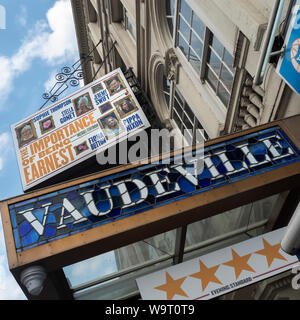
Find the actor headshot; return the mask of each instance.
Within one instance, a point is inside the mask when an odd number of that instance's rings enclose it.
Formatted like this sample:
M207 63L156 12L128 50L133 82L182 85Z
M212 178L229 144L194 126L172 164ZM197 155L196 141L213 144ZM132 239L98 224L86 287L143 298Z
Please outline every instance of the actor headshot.
M137 106L136 105L131 96L127 96L121 100L116 102L115 105L118 112L121 118L123 118L134 112L138 110Z
M73 103L75 111L77 117L82 115L92 110L93 108L93 106L90 98L89 93L87 93L73 100Z
M91 88L93 93L94 94L102 90L103 90L103 85L100 83L97 84Z
M26 144L36 139L37 137L36 131L34 125L32 121L30 121L20 126L15 129L19 146L19 148L20 148Z
M119 92L124 89L125 89L125 86L119 75L116 75L109 79L105 81L104 81L108 90L110 95L113 95Z
M120 123L118 118L114 111L111 113L104 117L99 119L98 121L100 125L103 130L105 135L106 135L107 139L109 139L117 135L124 130L124 127Z

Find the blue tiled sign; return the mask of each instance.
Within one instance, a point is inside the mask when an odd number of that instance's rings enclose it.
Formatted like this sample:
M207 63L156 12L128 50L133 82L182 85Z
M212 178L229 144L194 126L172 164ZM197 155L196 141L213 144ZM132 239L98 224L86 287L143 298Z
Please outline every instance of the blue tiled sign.
M300 152L279 127L274 127L206 147L202 153L203 163L203 170L196 175L191 174L194 169L194 163L196 151L190 152L190 159L179 165L178 157L163 160L157 163L152 163L124 171L38 197L11 205L9 207L16 249L18 252L117 220L205 192L218 187L275 169L300 160Z

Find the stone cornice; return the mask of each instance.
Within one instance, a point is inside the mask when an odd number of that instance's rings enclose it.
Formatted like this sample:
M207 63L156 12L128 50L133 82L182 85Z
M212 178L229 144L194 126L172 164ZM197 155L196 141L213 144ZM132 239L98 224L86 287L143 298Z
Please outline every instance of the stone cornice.
M73 15L77 39L79 54L80 58L83 59L87 57L89 52L90 52L90 48L86 21L84 10L84 2L81 0L71 0ZM82 68L84 80L85 85L91 82L93 77L92 72L91 63L85 63Z

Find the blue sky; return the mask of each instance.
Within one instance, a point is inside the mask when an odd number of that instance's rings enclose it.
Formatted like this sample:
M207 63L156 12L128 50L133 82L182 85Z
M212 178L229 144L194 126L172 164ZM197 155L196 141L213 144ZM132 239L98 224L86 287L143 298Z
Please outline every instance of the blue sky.
M6 16L6 29L0 29L0 143L1 150L0 155L0 196L1 200L23 193L17 163L10 131L10 125L19 121L37 111L44 102L42 95L45 91L49 90L55 82L54 75L60 72L63 66L71 66L78 58L78 52L71 7L69 0L0 0L0 5L5 8ZM25 299L24 295L11 275L8 267L1 221L0 219L0 300L7 299ZM72 93L68 90L67 94Z

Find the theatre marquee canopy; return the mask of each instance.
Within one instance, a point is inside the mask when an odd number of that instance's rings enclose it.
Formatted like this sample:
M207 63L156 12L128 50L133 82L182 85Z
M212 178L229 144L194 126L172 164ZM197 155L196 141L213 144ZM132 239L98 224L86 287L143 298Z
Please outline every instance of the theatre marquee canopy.
M187 163L179 164L175 161L180 154L175 154L136 164L132 164L89 176L3 201L1 205L1 211L9 264L11 270L15 275L26 266L35 263L41 264L48 270L56 270L65 266L175 228L191 223L292 188L300 186L300 140L299 117L293 117L206 142L204 149L204 170L195 176L190 173L191 164ZM197 149L193 148L189 154L194 155Z
M124 76L119 68L103 77L83 87L71 95L11 126L12 133L23 189L25 191L38 185L42 182L69 169L110 147L145 129L150 125L145 115Z

